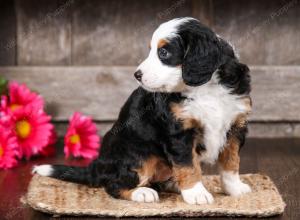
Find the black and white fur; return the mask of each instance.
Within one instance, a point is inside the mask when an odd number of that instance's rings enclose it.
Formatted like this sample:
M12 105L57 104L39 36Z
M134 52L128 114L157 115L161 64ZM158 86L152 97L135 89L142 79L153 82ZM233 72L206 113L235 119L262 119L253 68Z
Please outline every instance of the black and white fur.
M203 126L200 132L203 136L201 147L199 155L201 161L214 164L224 147L229 134L234 133L240 142L240 146L243 145L247 128L232 131L234 119L240 114L246 114L248 110L243 101L243 97L249 97L250 89L250 81L249 70L247 66L239 62L231 45L197 20L192 18L178 18L161 24L152 36L150 54L139 66L135 75L140 85L131 95L121 109L118 119L112 128L104 137L99 158L86 167L80 168L61 165L42 165L34 168L33 173L97 187L104 187L108 194L116 198L120 198L122 189L132 190L131 199L140 202L154 202L159 200L157 191L152 188L158 183L148 181L146 185L141 185L141 178L136 170L151 156L159 157L171 170L173 166L190 166L192 162L192 153L195 136L199 129L193 128L185 130L181 121L176 119L170 109L170 105L174 103L180 103L183 108L184 116L197 119ZM238 173L221 170L222 184L224 191L230 195L237 196L251 191L249 186L241 182ZM187 203L193 204L213 203L213 197L206 189L200 180L190 189L179 190ZM177 184L172 182L172 175L165 181L173 186ZM168 42L162 46L158 48L162 40Z

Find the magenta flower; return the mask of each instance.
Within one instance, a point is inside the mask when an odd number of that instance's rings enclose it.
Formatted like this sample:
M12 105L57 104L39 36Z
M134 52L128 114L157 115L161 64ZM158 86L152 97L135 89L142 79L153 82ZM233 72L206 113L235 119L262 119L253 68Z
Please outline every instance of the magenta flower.
M18 109L14 110L13 114L10 114L10 119L8 120L8 124L10 128L14 133L17 138L17 142L20 148L21 155L26 157L28 160L32 156L39 153L51 143L53 143L53 139L56 137L53 134L53 125L50 123L51 117L47 115L41 110L35 108L29 105Z
M33 105L35 108L39 109L43 109L44 103L44 101L42 97L36 93L35 93L31 91L27 88L25 84L19 84L16 82L11 82L8 87L9 97L9 101L6 96L2 96L1 101L1 108L3 112L3 110L10 111L15 111L15 110L29 105Z
M97 158L100 145L100 138L97 134L97 129L91 118L83 115L79 112L75 112L70 119L70 123L64 140L65 144L64 149L65 155L67 158L71 155L75 157L81 157L91 159Z
M43 109L44 105L44 101L42 97L36 93L33 92L28 89L25 84L19 84L15 82L10 82L8 90L8 96L2 96L0 106L0 115L2 122L6 124L6 128L11 130L15 136L18 144L21 157L25 156L28 160L32 156L37 154L48 155L53 152L54 144L56 140L56 136L53 125L50 123L51 117L46 114Z
M0 125L0 169L6 169L14 167L18 164L17 157L21 156L20 155L20 154L16 138L10 130L6 128L1 124Z

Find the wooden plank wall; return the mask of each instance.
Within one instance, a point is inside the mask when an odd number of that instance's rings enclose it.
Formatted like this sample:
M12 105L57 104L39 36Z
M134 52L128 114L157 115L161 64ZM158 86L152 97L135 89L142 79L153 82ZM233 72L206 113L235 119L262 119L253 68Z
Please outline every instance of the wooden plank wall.
M121 105L136 85L132 77L135 67L146 57L151 34L159 24L174 17L191 16L198 18L236 46L242 61L250 65L252 70L254 111L251 117L250 136L257 137L300 137L300 99L299 95L300 75L300 43L300 3L296 0L242 0L238 1L228 0L121 0L41 0L0 0L0 67L0 74L4 74L7 78L25 82L32 88L42 93L47 99L47 109L59 127L65 127L67 119L73 111L78 110L93 116L103 131L107 130L116 117Z
M0 67L0 70L6 78L25 83L32 89L41 93L46 99L48 112L52 114L55 121L65 121L73 111L81 111L86 114L90 114L98 121L112 121L118 117L119 110L134 89L138 87L133 75L135 67L131 66L88 66L84 67ZM294 91L299 91L299 84L293 82L300 82L300 66L296 67L290 66L251 66L252 84L253 111L249 119L254 122L300 122L300 93ZM283 89L284 84L287 88Z
M54 121L64 123L74 111L80 111L86 114L92 115L95 120L100 123L105 122L111 122L115 120L122 105L130 94L138 86L133 78L134 66L97 66L75 67L22 67L0 67L0 70L6 78L24 83L34 90L39 92L46 98L46 109L53 117ZM297 136L298 126L300 115L300 93L294 91L299 91L299 84L294 82L300 82L300 66L251 66L253 88L252 97L254 101L253 112L250 118L251 122L254 123L252 131L253 136L269 135L271 136L276 134L284 136ZM286 88L281 88L284 84Z
M217 1L214 1L214 11L215 17L214 26L215 30L235 45L240 53L241 60L249 64L258 65L300 65L300 44L298 43L300 38L300 2L297 0L266 0L262 1L246 0L240 0L238 4L233 0L225 0Z
M298 42L300 35L300 3L296 0L267 0L263 1L255 0L242 0L238 1L230 0L154 0L150 1L140 0L52 0L0 0L0 23L1 33L0 38L1 46L0 65L34 65L38 66L45 65L137 65L147 54L148 50L147 46L153 31L161 23L174 17L193 16L212 27L217 33L234 44L241 56L241 60L250 65L298 65L300 61L300 46Z
M6 0L8 1L0 1L0 11L1 9L0 16L0 49L0 65L15 65L16 63L16 24L15 5L14 1L10 1Z
M71 8L75 1L45 0L42 1L38 0L31 0L27 1L20 0L16 1L17 25L17 65L71 65Z
M178 0L176 1L171 0L137 1L128 0L116 1L107 0L101 1L100 5L98 1L80 1L74 5L73 16L73 31L72 38L73 44L72 59L73 65L136 65L143 60L148 51L148 46L152 32L162 22L172 18L172 10L176 12L176 16L186 16L191 13L193 5L193 1Z

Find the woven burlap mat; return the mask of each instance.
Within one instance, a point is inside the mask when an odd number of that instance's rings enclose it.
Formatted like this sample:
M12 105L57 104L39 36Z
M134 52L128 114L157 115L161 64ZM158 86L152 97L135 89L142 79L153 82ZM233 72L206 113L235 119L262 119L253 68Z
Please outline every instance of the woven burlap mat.
M125 216L134 216L138 217L145 216L252 216L263 217L275 215L283 213L285 205L276 187L268 176L257 174L241 175L242 180L250 185L253 191L238 198L234 198L223 194L220 187L220 181L218 176L204 176L203 183L213 195L215 200L213 204L209 205L189 205L184 202L179 194L170 194L164 193L160 194L160 203L140 203L129 201L113 199L105 193L103 189L97 188L91 188L81 185L66 182L47 177L43 177L38 175L33 176L29 186L27 195L22 199L33 208L40 211L57 215L73 215L110 216L120 217Z

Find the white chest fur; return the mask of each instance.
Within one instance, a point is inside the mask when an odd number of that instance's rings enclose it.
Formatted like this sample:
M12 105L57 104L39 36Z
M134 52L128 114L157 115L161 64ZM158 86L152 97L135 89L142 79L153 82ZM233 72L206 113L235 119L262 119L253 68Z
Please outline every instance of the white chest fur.
M214 74L211 80L204 85L198 87L190 88L185 94L188 98L183 104L183 111L185 115L195 118L200 121L204 129L204 142L206 149L205 153L201 156L201 160L208 163L214 163L218 157L220 150L224 147L226 140L226 132L230 129L231 125L239 114L244 113L248 111L242 96L239 96L230 94L230 90L218 83L218 79L216 74Z

